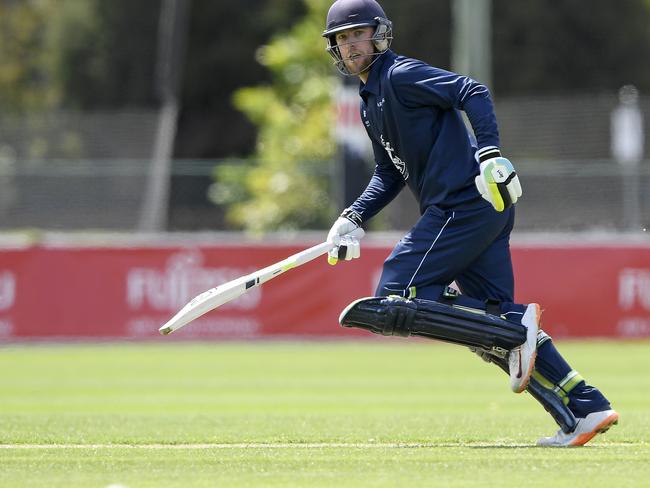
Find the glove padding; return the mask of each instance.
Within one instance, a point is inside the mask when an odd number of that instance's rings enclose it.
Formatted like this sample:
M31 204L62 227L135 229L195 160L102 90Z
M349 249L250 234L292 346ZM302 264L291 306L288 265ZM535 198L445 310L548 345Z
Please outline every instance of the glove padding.
M520 182L512 164L508 159L501 157L497 157L486 160L480 164L480 174L475 177L475 183L478 190L482 197L490 203L496 210L500 212L508 208L515 203L522 194Z
M333 266L340 260L351 260L360 257L360 239L366 234L362 229L345 217L339 217L335 222L328 234L327 241L335 245L328 253L328 263Z

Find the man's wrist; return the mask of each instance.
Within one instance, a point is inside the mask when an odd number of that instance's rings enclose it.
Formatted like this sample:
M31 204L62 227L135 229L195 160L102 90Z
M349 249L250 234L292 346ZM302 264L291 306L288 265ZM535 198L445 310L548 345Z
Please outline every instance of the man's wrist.
M488 160L494 158L501 157L501 154L499 148L495 146L488 146L483 148L482 148L477 151L477 156L480 164L481 163Z
M350 208L346 208L341 214L340 217L346 218L348 220L354 224L358 227L360 227L362 223L362 219L360 214L356 211Z

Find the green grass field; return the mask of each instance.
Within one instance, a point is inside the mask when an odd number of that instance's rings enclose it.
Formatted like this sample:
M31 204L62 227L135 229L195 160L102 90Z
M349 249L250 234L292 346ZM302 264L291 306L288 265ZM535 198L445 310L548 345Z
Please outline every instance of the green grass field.
M336 486L404 486L597 487L650 486L650 342L565 342L558 345L577 369L610 397L621 416L620 424L582 449L553 449L533 447L538 437L555 432L555 424L530 396L510 393L506 375L462 348L431 342L396 339L366 342L278 343L132 344L6 346L0 349L0 487L69 487Z

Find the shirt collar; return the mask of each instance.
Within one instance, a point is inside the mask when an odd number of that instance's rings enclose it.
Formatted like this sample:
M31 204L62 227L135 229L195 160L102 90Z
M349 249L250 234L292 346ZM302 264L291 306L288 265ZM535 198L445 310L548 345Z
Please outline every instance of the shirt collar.
M382 54L376 62L372 66L366 83L360 82L359 91L360 96L365 97L369 92L377 96L380 92L380 75L391 66L394 60L397 56L393 51L389 50Z

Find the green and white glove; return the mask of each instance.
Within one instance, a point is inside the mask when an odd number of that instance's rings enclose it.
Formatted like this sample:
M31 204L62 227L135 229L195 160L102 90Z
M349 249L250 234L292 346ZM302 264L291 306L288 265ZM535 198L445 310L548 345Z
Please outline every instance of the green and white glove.
M478 190L482 197L490 203L497 211L501 212L517 202L518 199L522 194L521 184L512 164L508 159L501 157L497 150L495 150L491 153L499 154L497 157L492 157L485 159L481 159L480 168L480 174L475 177L475 183Z
M360 217L356 212L346 209L334 223L329 232L327 237L327 241L335 245L328 253L328 263L333 266L340 260L344 260L348 261L360 257L360 239L364 236L364 231L360 227Z

